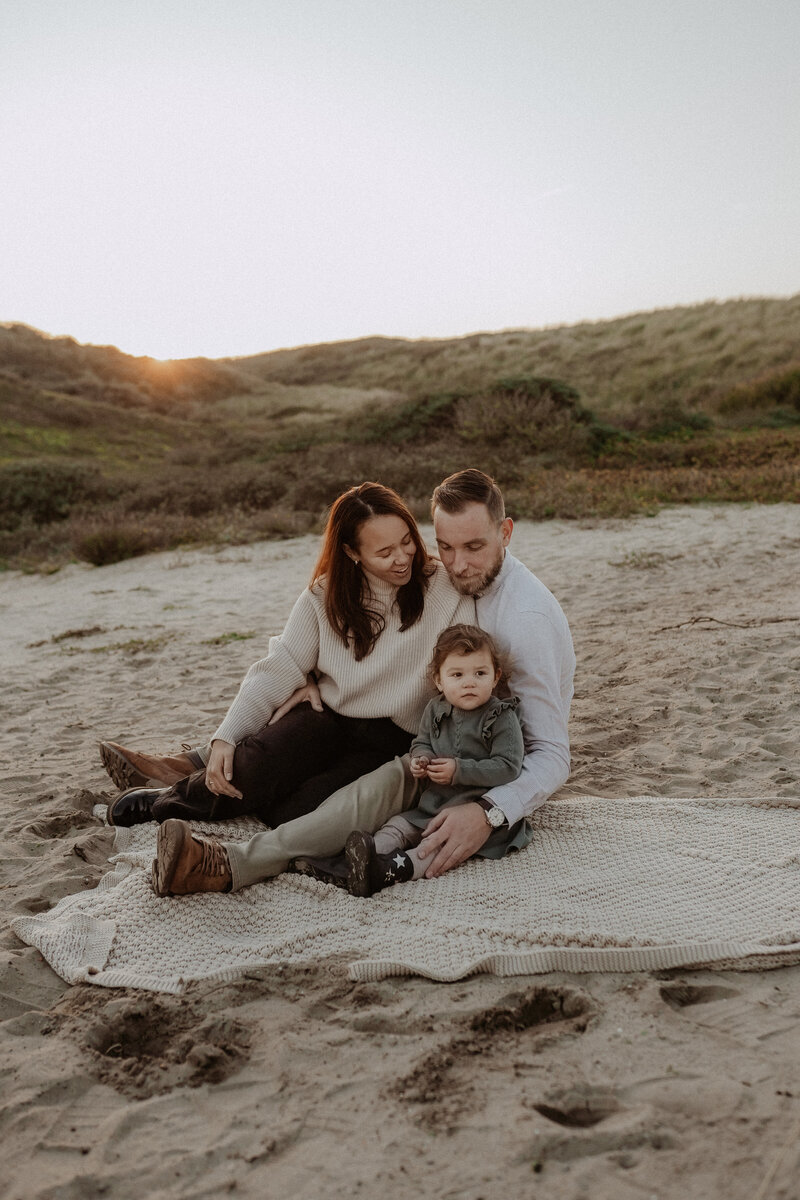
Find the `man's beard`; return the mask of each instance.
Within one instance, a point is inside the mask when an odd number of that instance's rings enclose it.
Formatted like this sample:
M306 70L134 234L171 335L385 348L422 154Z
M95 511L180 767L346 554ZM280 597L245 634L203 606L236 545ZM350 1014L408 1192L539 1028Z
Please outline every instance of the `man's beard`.
M484 594L498 576L503 565L505 550L501 549L496 561L490 569L479 577L467 580L458 578L453 575L449 575L450 581L453 586L460 594L477 598Z

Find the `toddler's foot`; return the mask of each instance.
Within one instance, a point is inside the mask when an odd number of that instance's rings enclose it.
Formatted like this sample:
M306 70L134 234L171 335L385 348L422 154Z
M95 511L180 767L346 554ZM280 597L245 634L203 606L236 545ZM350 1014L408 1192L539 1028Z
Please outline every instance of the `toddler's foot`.
M348 885L348 863L343 853L335 856L323 857L300 856L290 861L288 868L289 872L302 874L322 882L346 889Z
M385 855L377 854L373 837L364 831L354 831L348 837L345 847L345 852L349 869L348 889L351 895L362 897L368 897L381 890L396 883L411 880L415 871L410 856L400 850Z

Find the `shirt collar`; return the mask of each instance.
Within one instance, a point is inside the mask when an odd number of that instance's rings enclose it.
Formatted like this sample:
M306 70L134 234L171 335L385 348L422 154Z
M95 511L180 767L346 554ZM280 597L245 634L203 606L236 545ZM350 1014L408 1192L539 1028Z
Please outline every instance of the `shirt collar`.
M498 574L486 590L479 595L476 599L479 601L491 596L502 587L509 573L512 571L515 560L506 547L504 554L503 563Z

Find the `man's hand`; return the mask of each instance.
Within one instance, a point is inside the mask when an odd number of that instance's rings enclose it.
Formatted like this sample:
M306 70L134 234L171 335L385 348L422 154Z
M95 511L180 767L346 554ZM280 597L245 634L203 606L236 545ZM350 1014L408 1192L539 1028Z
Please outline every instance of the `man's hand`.
M492 831L487 822L483 808L474 801L445 809L432 819L424 833L418 848L420 858L425 859L433 856L425 872L425 878L434 878L459 865L476 853L489 837Z
M267 725L272 725L276 723L297 705L308 701L316 712L323 712L323 707L318 686L312 675L308 675L306 684L297 690L280 706L274 712Z
M446 785L452 783L456 768L456 758L446 757L432 759L428 764L427 771L428 778L434 783Z
M426 777L430 760L428 756L422 755L410 759L410 771L412 776L417 779Z
M243 794L232 784L235 745L221 739L217 739L213 742L206 770L205 782L210 791L217 795L222 794L241 799Z

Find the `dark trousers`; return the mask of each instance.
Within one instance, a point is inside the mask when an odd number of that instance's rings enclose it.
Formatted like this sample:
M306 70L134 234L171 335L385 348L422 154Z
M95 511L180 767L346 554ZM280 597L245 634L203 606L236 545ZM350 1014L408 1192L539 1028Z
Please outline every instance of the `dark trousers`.
M160 822L173 817L189 820L221 820L253 814L272 827L315 810L332 792L408 750L413 737L387 718L364 719L341 716L328 708L317 714L307 702L293 709L274 725L268 725L236 745L234 757L233 783L242 793L242 799L212 793L205 784L205 770L200 770L166 790L153 805L153 817Z

